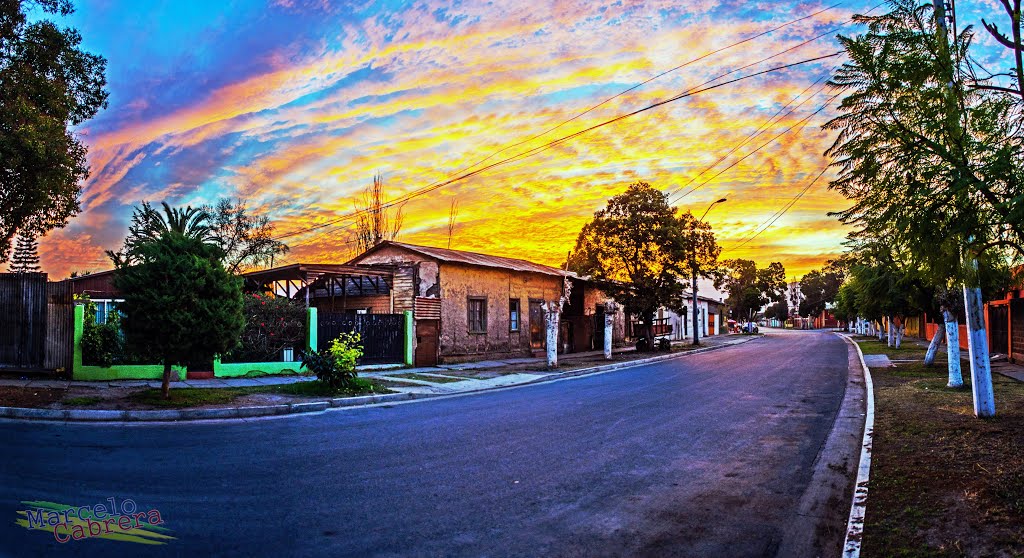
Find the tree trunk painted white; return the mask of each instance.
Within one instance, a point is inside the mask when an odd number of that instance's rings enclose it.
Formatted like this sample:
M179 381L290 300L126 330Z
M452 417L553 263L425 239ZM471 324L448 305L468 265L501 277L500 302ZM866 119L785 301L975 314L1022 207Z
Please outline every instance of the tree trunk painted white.
M971 375L975 414L979 417L991 417L995 415L995 408L990 365L982 296L980 288L964 286L965 305L967 316L968 342L971 365Z
M692 317L693 335L692 345L699 345L699 317L697 277L696 268L692 272L692 307L693 313Z
M887 318L887 347L893 347L894 343L895 334L893 321L891 316Z
M542 307L544 311L546 327L546 348L547 364L550 369L558 366L558 358L557 354L558 346L559 318L560 311L558 302L551 301L543 304Z
M885 330L882 323L877 323L877 327L876 328L879 341L882 341L885 337Z
M932 338L925 356L924 364L927 368L933 366L938 349L945 335L945 327L937 327L935 332Z
M943 314L947 347L948 377L949 377L947 387L956 388L962 387L963 383L961 370L959 336L959 325L955 315L947 310L943 310Z
M612 360L612 343L614 319L614 312L617 310L614 304L605 303L604 324L604 358L608 360Z

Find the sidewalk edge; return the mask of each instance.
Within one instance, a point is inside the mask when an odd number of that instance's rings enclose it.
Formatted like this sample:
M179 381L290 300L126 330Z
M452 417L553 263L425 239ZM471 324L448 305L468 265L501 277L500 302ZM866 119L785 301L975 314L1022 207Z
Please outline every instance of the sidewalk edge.
M866 405L862 444L855 489L852 500L843 550L843 558L859 558L863 539L864 523L869 484L873 437L874 415L874 407L873 384L870 371L864 360L864 355L859 345L846 334L836 333L856 348L860 362L864 372L866 396Z
M0 407L0 419L40 420L76 422L167 422L250 418L319 412L332 408L343 408L402 402L440 397L461 396L592 375L684 357L739 345L762 337L750 336L737 341L713 347L707 347L678 353L597 366L553 374L520 383L452 393L398 393L330 399L319 401L262 406L217 408L213 409L133 410L46 409L13 407Z

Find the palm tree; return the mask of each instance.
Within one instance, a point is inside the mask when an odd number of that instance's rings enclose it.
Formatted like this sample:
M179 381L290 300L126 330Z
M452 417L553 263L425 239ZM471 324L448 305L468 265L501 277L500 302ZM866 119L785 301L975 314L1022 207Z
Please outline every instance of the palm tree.
M176 233L186 237L204 242L209 242L214 239L210 215L205 209L188 206L184 208L170 206L165 202L161 202L162 213L145 201L139 207L135 208L124 246L120 252L106 252L118 267L132 262L140 247L158 239L168 233Z

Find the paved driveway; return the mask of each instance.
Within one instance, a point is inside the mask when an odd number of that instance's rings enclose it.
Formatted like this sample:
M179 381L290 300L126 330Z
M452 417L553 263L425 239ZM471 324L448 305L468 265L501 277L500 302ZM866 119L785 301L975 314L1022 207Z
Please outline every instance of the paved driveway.
M812 466L828 435L843 397L847 373L847 346L831 333L777 333L736 347L610 373L464 397L259 420L160 425L113 425L0 422L3 451L0 472L0 555L48 555L408 556L413 555L525 556L679 555L684 556L775 556L789 526L798 521L797 506L810 482ZM42 500L77 505L104 503L108 497L133 499L141 509L157 508L176 539L161 547L94 539L58 544L49 533L19 528L14 522L22 501Z

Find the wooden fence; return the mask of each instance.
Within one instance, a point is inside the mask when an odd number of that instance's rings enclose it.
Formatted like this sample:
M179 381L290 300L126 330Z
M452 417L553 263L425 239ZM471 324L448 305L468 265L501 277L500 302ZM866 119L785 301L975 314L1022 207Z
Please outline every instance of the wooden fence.
M47 275L42 273L10 274L0 274L0 367L27 369L42 368L44 361L47 312L46 301L46 291Z
M318 348L325 349L342 332L355 332L360 334L363 344L364 355L358 362L362 364L404 363L405 318L403 314L355 314L320 312L318 316Z

